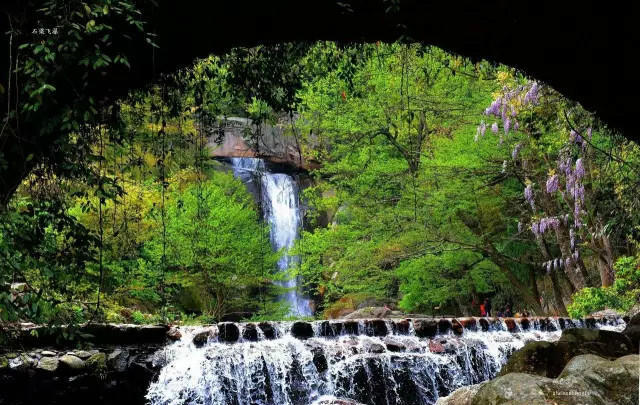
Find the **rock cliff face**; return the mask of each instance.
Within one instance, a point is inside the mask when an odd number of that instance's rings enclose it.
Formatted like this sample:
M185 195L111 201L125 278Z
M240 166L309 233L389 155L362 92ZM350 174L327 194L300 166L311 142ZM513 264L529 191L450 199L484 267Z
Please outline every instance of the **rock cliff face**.
M207 132L211 135L207 144L213 157L220 158L243 157L259 157L273 164L282 164L297 169L307 170L319 167L319 162L304 159L300 152L300 145L294 136L285 135L285 124L271 125L264 124L259 128L261 136L257 142L252 142L250 134L255 133L257 129L249 118L228 117L222 127L212 128L207 128Z

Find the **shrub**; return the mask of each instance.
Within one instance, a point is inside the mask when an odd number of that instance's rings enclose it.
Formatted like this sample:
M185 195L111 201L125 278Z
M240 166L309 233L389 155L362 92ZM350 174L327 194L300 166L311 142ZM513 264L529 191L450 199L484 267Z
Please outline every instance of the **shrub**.
M616 279L612 287L587 287L575 293L572 298L573 302L567 308L569 315L575 318L579 318L594 312L608 308L618 310L624 312L629 310L640 298L640 256L632 257L619 257L614 267L616 275Z

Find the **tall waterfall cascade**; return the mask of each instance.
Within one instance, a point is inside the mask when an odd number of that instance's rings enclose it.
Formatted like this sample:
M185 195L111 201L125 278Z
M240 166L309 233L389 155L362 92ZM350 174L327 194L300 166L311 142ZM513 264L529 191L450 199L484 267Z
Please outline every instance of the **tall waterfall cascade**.
M264 160L257 158L232 158L232 163L234 175L245 183L250 184L260 181L260 184L253 184L261 194L262 208L265 219L270 224L270 236L271 244L274 250L287 249L292 247L298 238L302 222L298 196L298 188L296 182L290 175L282 173L272 173L267 170ZM309 300L303 297L298 288L298 279L294 277L279 283L288 290L282 298L289 303L291 315L304 316L311 316L312 312ZM298 262L299 257L287 255L286 251L278 261L278 267L281 271L285 271Z
M349 399L371 405L430 405L460 387L484 381L495 377L510 355L530 340L557 341L563 328L588 327L615 330L624 329L624 322L618 319L605 319L585 321L559 318L529 319L468 318L457 320L381 320L352 320L307 322L247 323L242 324L226 323L201 328L182 328L182 339L165 348L161 357L163 367L156 381L150 386L147 397L152 405L313 405L331 398ZM209 337L203 341L193 338L204 331ZM425 325L437 325L435 329L425 330Z

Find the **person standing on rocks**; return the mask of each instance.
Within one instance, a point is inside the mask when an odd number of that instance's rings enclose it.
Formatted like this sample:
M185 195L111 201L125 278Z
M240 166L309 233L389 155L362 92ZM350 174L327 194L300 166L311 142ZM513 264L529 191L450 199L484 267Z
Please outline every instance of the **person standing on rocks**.
M490 298L485 298L484 303L484 307L486 314L485 316L490 317L491 315L491 303L489 299Z

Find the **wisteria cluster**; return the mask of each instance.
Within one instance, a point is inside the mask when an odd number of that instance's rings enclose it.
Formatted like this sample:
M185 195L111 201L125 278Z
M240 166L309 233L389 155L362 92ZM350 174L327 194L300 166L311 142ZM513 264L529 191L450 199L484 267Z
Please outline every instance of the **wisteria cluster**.
M533 233L537 236L542 235L548 230L556 230L562 224L566 225L569 218L568 213L563 216L559 217L556 216L552 217L547 217L543 218L538 221L533 221L531 227Z
M558 230L561 225L569 229L571 253L568 257L551 259L542 264L548 272L570 266L577 262L580 257L576 240L576 230L582 226L582 220L585 192L583 181L585 174L585 168L583 159L579 158L574 162L572 158L565 156L559 160L557 168L549 174L544 189L549 194L560 193L568 203L573 204L572 220L570 224L570 214L546 217L531 222L531 230L536 238L544 236L545 232L551 230ZM539 105L541 87L536 81L510 89L505 87L501 96L496 99L484 110L485 115L498 119L490 125L491 132L499 136L499 143L502 144L511 131L519 131L518 113L523 107ZM587 143L584 139L591 140L592 132L590 127L584 136L575 130L571 131L569 137L569 146L573 145L578 146L580 151L584 153ZM535 194L532 182L528 181L524 191L525 199L533 211L536 211ZM485 134L488 125L483 120L477 128L476 141ZM514 145L511 156L514 161L518 159L523 144L520 142ZM522 232L523 224L518 221L518 233ZM507 161L503 161L502 172L506 171ZM499 122L501 122L504 134L500 133ZM527 161L523 161L523 169Z
M505 137L512 129L516 131L519 130L519 123L516 118L517 112L514 105L518 105L521 107L525 107L529 105L537 105L539 101L539 95L540 87L537 82L519 86L513 89L503 88L504 94L492 102L490 106L485 109L485 115L492 116L501 119ZM499 130L498 122L494 122L491 126L491 130L494 134L498 134ZM483 121L478 128L478 132L483 134L486 127ZM476 141L480 138L476 135ZM501 142L504 139L500 138Z
M533 189L531 184L528 184L525 188L524 192L524 196L527 202L530 204L532 209L535 210L535 203L533 193Z

